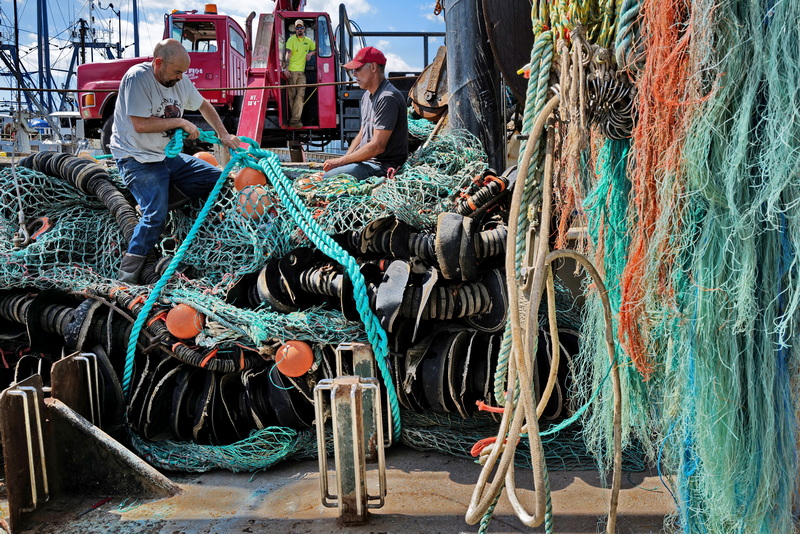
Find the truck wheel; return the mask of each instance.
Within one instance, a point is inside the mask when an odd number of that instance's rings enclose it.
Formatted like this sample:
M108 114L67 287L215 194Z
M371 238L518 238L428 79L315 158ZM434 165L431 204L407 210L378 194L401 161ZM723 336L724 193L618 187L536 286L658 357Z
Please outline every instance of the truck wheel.
M101 146L104 154L111 154L111 151L109 147L110 139L112 134L113 122L113 115L110 115L105 121L102 127L100 136Z

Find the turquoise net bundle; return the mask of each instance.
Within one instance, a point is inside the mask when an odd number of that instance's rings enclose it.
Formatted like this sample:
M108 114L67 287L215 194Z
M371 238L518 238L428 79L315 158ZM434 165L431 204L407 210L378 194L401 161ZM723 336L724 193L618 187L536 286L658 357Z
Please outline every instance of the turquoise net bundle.
M400 219L416 228L428 228L435 224L438 213L452 209L453 200L457 193L487 168L487 158L477 138L467 132L457 131L435 138L412 154L396 176L374 192L375 201L382 205L391 206L394 214Z
M701 21L710 21L716 46L698 58L695 68L704 75L695 90L706 96L691 117L685 143L685 190L682 196L683 225L677 240L679 264L673 270L676 304L683 321L670 323L655 339L665 350L665 382L680 379L681 388L663 399L665 459L675 471L681 523L697 532L790 532L794 527L792 503L797 491L796 421L797 323L800 294L797 290L797 213L799 140L794 126L800 117L796 104L800 67L800 52L785 35L800 17L798 3L731 5L697 1L692 13Z
M120 229L103 204L86 196L64 180L18 166L15 171L6 168L0 174L0 250L4 265L0 272L0 285L9 288L27 286L41 278L51 281L43 281L43 285L58 282L58 268L80 265L91 269L97 277L109 277L116 273L121 252L125 245ZM19 216L20 207L29 233L34 238L22 248L14 247L14 237L20 231Z
M797 491L797 349L797 216L798 180L797 93L800 59L795 37L788 37L800 15L798 3L780 2L756 3L697 0L690 3L656 2L644 15L651 28L641 79L640 117L647 121L635 130L631 150L639 156L624 167L630 183L613 178L616 172L599 164L595 188L585 202L593 248L602 259L612 299L626 324L618 335L640 372L627 368L626 433L641 438L667 480L677 505L675 524L683 533L790 532L796 527L791 508ZM586 437L605 463L604 446L610 439L608 402L597 402L586 423ZM587 334L580 383L585 385L604 365L605 355L593 347L591 331L597 331L598 312L588 309L583 331Z

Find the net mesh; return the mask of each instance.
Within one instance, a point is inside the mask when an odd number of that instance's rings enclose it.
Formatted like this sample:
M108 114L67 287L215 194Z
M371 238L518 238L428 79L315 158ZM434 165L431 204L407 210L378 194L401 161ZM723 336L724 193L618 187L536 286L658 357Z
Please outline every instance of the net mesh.
M252 350L286 339L307 340L318 346L368 341L362 324L346 320L340 311L317 306L291 313L279 313L267 306L245 307L236 304L239 281L260 271L268 261L309 242L281 206L277 193L270 185L247 186L239 191L229 185L239 169L234 168L214 207L184 255L185 270L172 279L158 302L161 309L184 302L206 316L208 325L193 341L196 350L217 348L221 357L237 346ZM0 171L0 227L3 237L0 253L6 260L0 271L0 282L7 288L56 288L81 294L89 289L95 297L113 301L112 294L145 298L147 287L120 288L114 278L126 246L118 225L106 206L66 180L21 167ZM284 173L295 178L295 190L305 198L315 220L326 234L342 234L361 229L371 221L392 214L420 231L435 229L438 213L451 210L457 197L487 168L486 156L475 136L457 131L435 137L417 150L393 177L357 182L344 175L323 181L318 173L286 166ZM221 468L236 471L262 470L286 458L316 457L314 432L274 426L254 431L245 439L225 446L171 440L151 441L130 430L129 442L152 465L171 470L202 471ZM408 425L404 443L422 450L435 450L466 456L474 443L497 430L493 418L464 419L443 414L423 416L408 411L402 416ZM575 431L547 441L556 468L573 469L591 467L591 460ZM158 250L164 256L173 255L188 233L201 206L200 201L171 212ZM580 321L579 312L566 289L558 285L559 312L563 326L578 329ZM41 227L43 231L21 247L14 246L20 207L33 235ZM114 166L106 168L114 185L132 201ZM433 129L420 124L420 136ZM521 465L529 461L522 452Z

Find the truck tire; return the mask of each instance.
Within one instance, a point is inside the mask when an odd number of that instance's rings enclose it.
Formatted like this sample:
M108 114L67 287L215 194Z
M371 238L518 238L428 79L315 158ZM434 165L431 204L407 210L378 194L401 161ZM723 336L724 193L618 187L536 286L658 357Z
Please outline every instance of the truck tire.
M101 146L104 154L112 154L109 146L113 125L113 115L110 115L105 121L101 129L100 136Z

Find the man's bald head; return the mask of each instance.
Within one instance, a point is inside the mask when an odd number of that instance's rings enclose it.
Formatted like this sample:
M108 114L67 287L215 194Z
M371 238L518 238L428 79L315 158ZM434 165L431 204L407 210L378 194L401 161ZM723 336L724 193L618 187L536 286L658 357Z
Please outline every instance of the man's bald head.
M180 42L175 39L169 38L161 41L155 45L153 53L154 58L160 58L169 63L181 60L188 60L189 56L187 52Z
M165 39L160 42L154 47L153 56L153 64L155 76L158 82L167 87L172 87L179 81L188 68L190 63L190 58L187 52L180 42L174 39Z

